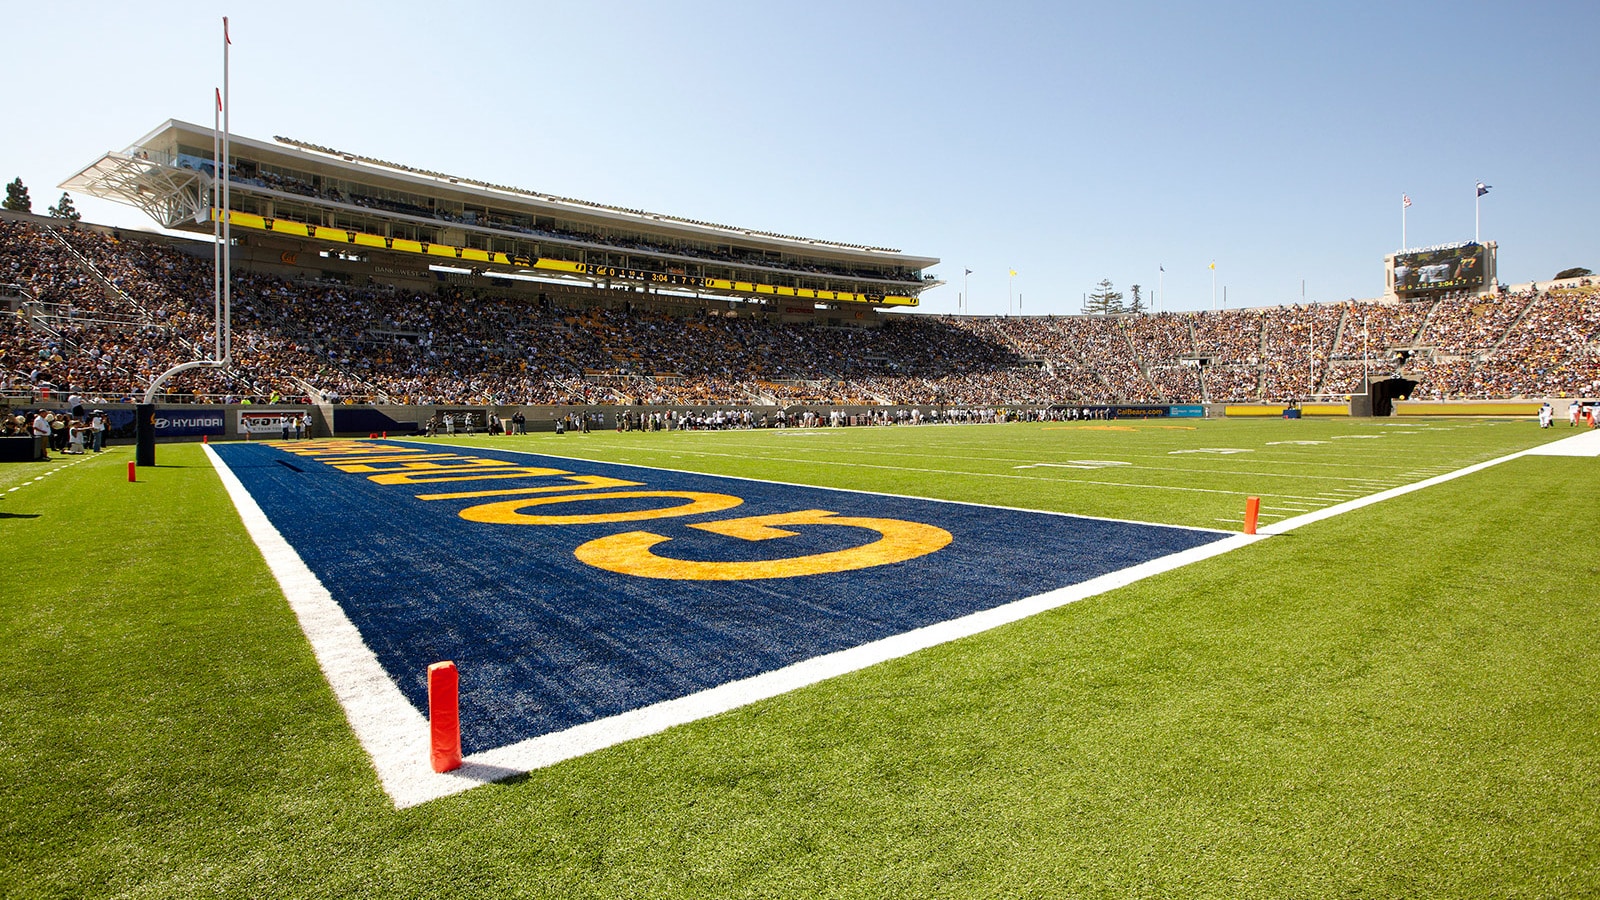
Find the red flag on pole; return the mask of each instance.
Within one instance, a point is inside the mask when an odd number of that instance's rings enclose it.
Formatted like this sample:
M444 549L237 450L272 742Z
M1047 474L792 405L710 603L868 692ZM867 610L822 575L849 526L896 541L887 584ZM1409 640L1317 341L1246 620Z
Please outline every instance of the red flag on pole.
M228 33L228 18L223 16L225 43L231 45L231 39Z
M217 111L220 112L223 110L223 105L220 87L216 89L216 103Z

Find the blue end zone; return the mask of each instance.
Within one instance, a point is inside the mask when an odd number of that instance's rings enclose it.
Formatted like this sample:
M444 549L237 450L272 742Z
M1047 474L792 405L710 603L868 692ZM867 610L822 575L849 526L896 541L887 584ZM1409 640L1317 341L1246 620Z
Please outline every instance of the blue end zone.
M491 450L361 442L363 448L391 447L398 453L444 453L640 483L634 488L555 487L574 502L522 507L515 515L571 518L662 509L688 502L682 498L634 497L575 502L582 494L668 491L709 493L743 500L731 508L691 515L591 524L507 524L464 519L462 511L520 499L515 495L445 500L419 500L425 494L527 489L571 482L551 475L428 483L381 484L308 455L294 455L268 444L226 444L213 447L338 603L396 684L419 710L426 710L426 666L453 659L461 671L463 746L468 754L516 743L1070 585L1230 536L1223 533L795 486ZM678 561L721 565L845 553L868 544L891 545L883 533L854 524L787 524L763 541L688 526L810 510L851 518L917 523L918 533L948 532L948 543L909 559L846 571L748 580L681 580L612 571L581 561L574 551L606 537L643 532L669 539L649 551L669 569ZM394 473L402 463L373 462L372 470ZM522 503L555 495L523 493Z

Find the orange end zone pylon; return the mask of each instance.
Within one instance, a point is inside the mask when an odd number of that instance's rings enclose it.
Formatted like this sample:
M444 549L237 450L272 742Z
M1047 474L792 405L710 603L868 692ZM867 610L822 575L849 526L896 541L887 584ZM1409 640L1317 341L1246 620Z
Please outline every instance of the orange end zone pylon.
M1244 530L1246 534L1252 535L1256 534L1260 507L1260 497L1247 497L1244 525Z
M428 673L431 766L435 772L449 772L462 766L458 696L459 678L455 663L447 661L429 665Z

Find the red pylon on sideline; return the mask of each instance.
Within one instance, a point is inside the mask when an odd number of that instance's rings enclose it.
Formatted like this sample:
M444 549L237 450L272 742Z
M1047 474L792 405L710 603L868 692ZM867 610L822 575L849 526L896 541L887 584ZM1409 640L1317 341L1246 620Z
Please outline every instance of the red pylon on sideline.
M136 482L136 462L129 460L127 468L127 478L130 483Z
M1247 497L1244 528L1246 534L1253 535L1257 533L1257 526L1260 507L1260 497Z
M208 435L204 434L202 436L202 444L208 444Z
M459 676L454 662L447 661L429 665L428 673L431 767L436 772L449 772L462 766L458 696Z

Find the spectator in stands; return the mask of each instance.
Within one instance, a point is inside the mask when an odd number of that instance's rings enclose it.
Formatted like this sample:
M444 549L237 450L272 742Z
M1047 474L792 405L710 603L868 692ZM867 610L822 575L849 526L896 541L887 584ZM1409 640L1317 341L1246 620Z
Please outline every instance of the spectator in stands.
M238 273L234 285L234 365L227 370L191 369L168 382L173 393L198 399L302 397L333 403L342 399L483 406L601 403L737 408L753 405L950 406L973 411L1015 406L1068 408L1131 401L1265 400L1319 393L1357 393L1363 376L1395 374L1393 348L1421 348L1402 369L1420 383L1419 392L1445 396L1543 396L1600 391L1600 357L1589 351L1600 329L1596 290L1584 287L1405 303L1294 304L1270 309L1153 315L985 318L936 316L892 317L880 328L847 329L784 323L759 314L674 316L645 309L569 309L492 289L449 285L429 294ZM88 227L54 235L32 225L0 220L0 276L23 286L30 298L21 314L0 320L0 375L40 392L71 383L77 396L132 398L173 365L206 356L214 325L209 303L210 261L156 242L112 239Z

